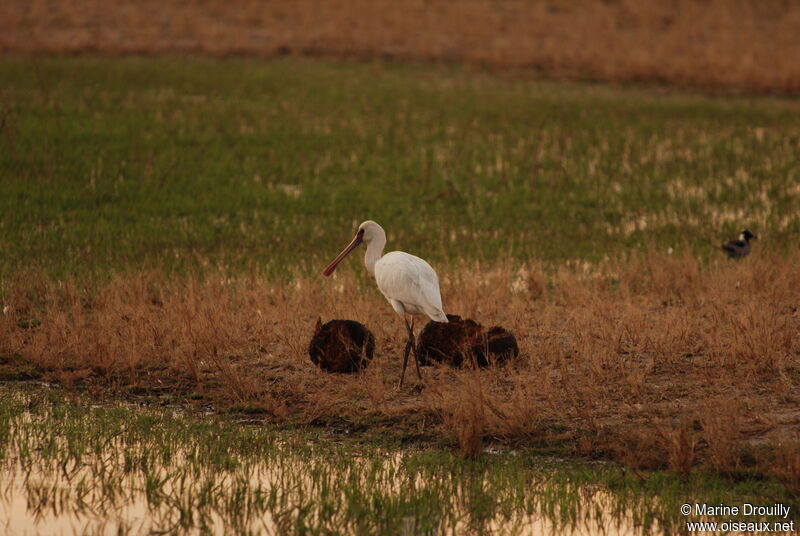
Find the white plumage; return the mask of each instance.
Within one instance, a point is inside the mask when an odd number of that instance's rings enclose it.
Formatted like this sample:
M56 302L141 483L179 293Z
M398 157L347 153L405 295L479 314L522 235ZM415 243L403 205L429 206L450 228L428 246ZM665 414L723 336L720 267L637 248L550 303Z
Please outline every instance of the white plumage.
M437 275L431 266L422 259L404 252L394 251L383 256L375 263L374 274L378 288L398 314L427 315L430 319L441 322L447 322L446 316L442 309L442 303Z
M361 224L353 240L322 272L327 276L331 274L342 259L363 241L366 245L365 265L369 273L375 278L378 288L397 313L404 316L409 336L405 349L403 371L400 382L402 387L409 351L413 350L416 361L418 360L414 343L413 324L413 315L425 315L434 321L447 322L447 318L443 310L437 274L425 260L405 252L395 251L382 255L386 242L385 232L376 222L369 220ZM421 379L417 362L417 372Z

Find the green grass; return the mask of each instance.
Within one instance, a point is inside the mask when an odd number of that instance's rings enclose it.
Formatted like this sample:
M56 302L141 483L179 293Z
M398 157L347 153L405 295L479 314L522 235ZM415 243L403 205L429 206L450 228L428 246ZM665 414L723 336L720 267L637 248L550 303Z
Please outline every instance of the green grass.
M282 272L319 269L348 241L358 222L374 218L388 230L389 247L414 252L440 264L452 259L538 259L554 263L577 258L594 260L644 247L690 247L701 255L714 254L710 247L749 226L777 249L795 245L800 226L800 105L790 100L711 97L663 90L546 83L500 77L455 67L283 59L267 61L245 59L121 58L4 59L0 59L0 101L5 119L0 137L0 274L39 267L56 276L72 273L101 275L144 266L178 270L216 267Z
M777 501L796 508L796 502L776 485L757 481L732 482L698 475L686 480L661 473L635 475L611 464L567 462L534 456L524 450L465 460L439 448L394 450L361 442L333 438L318 430L285 432L271 428L243 425L212 418L120 406L93 406L66 401L58 391L14 389L0 391L0 476L12 490L2 501L23 493L29 517L39 513L45 518L38 530L46 530L48 517L68 517L86 523L116 523L135 534L134 520L124 515L126 505L138 503L148 511L149 530L179 533L194 529L256 534L276 530L283 534L400 534L409 523L416 534L443 533L518 533L540 517L556 526L607 527L617 521L645 532L658 529L670 534L681 529L685 520L678 509L685 502L773 504Z

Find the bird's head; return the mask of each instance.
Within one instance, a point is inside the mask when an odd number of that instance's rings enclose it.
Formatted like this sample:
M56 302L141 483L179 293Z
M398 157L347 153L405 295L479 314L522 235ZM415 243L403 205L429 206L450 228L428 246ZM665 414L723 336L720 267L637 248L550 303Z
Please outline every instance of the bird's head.
M381 226L372 220L368 220L359 225L356 236L361 235L364 243L368 245L374 241L372 240L380 239L382 236L385 240L385 232Z
M330 276L336 268L339 263L354 249L363 242L369 246L375 240L380 240L382 237L385 242L385 233L381 226L372 220L368 220L360 224L354 237L350 243L322 272L324 276Z
M749 240L757 238L749 229L744 229L740 235L740 240L749 241Z

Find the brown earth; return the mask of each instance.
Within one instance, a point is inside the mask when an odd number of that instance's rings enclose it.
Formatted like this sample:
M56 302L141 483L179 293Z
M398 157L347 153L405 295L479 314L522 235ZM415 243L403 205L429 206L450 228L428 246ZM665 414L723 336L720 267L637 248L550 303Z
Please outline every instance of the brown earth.
M311 361L323 370L328 372L345 373L353 373L366 368L374 353L375 339L371 332L361 323L351 320L334 319L322 324L321 319L318 319L308 350Z
M402 391L397 389L406 328L370 281L359 283L352 270L342 269L331 279L299 276L288 285L255 276L173 279L152 272L121 275L99 288L73 281L56 282L26 274L9 281L0 321L0 378L40 378L105 396L128 398L143 394L188 400L223 411L254 413L271 422L331 425L354 430L374 430L455 442L469 455L488 441L560 450L583 456L621 460L633 467L667 467L682 473L704 467L728 473L759 468L800 489L800 256L767 255L704 266L688 255L678 258L654 253L641 260L546 272L537 266L487 268L463 264L440 269L445 310L509 329L517 336L521 353L511 366L459 371L443 365L425 369L422 385L414 378ZM351 318L364 323L376 336L376 354L366 371L351 376L321 372L307 356L317 317Z
M499 365L518 357L519 351L515 336L501 326L494 326L488 329L471 319L463 319L457 315L447 314L448 323L430 321L421 329L417 339L416 351L421 365L425 365L435 363L446 364L457 367L487 367L494 364Z
M272 56L286 54L339 57L390 58L460 62L532 71L549 77L666 83L695 87L798 94L800 86L800 2L768 0L581 0L569 3L552 0L410 0L402 2L387 0L277 0L268 2L204 0L192 1L6 0L0 4L0 52L7 54L179 54Z

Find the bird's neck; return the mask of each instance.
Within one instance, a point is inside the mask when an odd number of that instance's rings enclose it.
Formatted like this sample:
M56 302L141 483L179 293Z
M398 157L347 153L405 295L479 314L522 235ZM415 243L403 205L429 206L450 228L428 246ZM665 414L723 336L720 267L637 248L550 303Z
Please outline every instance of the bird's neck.
M383 237L377 237L370 242L367 246L364 261L367 270L372 277L374 277L374 273L375 265L382 255L386 242L385 236Z

